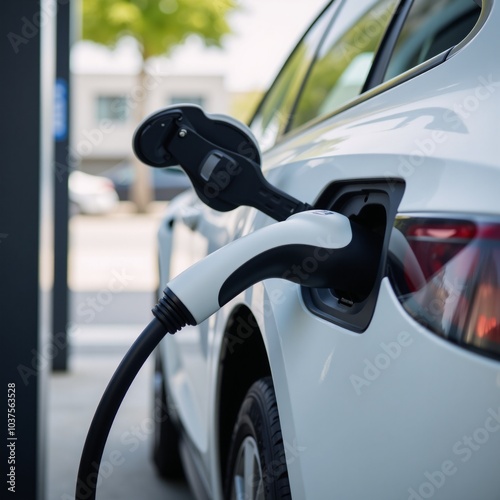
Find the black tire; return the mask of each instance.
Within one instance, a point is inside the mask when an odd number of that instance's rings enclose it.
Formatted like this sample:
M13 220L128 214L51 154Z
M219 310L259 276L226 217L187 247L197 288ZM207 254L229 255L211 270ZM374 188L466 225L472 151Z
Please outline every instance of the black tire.
M282 436L276 399L271 377L265 377L254 383L247 393L240 409L232 435L225 481L225 500L232 500L237 497L235 491L237 487L242 488L244 498L248 500L264 500L291 499L291 495ZM261 470L256 473L252 473L246 478L241 475L240 470L246 457L255 450L255 454L252 460L253 466ZM247 470L243 465L243 470Z
M165 376L162 366L159 350L158 348L155 352L154 391L153 414L154 424L153 447L153 461L159 476L166 479L176 480L184 478L184 473L179 451L179 431L173 422L169 412L169 402L168 393L166 389Z

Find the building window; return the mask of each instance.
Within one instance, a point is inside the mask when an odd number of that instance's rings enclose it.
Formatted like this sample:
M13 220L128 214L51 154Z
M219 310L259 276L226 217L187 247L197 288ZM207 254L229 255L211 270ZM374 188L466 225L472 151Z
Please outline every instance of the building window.
M127 121L129 114L129 109L127 99L125 96L108 95L103 97L102 95L97 97L96 104L97 102L97 119L99 122L103 120L109 120L122 123Z
M188 95L178 95L176 96L172 96L169 100L169 104L173 105L180 104L194 104L204 108L205 102L204 96Z

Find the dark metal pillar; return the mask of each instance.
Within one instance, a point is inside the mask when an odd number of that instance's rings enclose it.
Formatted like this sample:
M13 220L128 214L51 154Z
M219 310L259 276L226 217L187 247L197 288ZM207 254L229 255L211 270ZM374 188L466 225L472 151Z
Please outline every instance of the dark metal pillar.
M71 166L69 157L70 109L70 68L71 24L71 1L58 3L57 26L56 74L54 126L55 154L54 213L54 271L53 304L52 314L53 318L53 343L54 355L52 361L52 368L56 371L66 371L68 367L68 282L68 177Z
M38 499L44 499L45 428L46 402L45 386L52 353L50 331L53 255L52 220L53 216L52 201L53 172L52 147L52 111L54 76L54 26L56 2L41 0L8 0L2 3L0 18L0 60L2 64L0 102L0 352L0 376L2 396L1 441L1 498Z

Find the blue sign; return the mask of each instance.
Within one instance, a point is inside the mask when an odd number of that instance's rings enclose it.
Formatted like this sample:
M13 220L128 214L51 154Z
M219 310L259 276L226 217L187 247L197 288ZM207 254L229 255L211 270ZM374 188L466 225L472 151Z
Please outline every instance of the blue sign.
M68 130L68 85L66 79L58 78L55 83L54 116L54 137L57 142L63 141L67 138Z

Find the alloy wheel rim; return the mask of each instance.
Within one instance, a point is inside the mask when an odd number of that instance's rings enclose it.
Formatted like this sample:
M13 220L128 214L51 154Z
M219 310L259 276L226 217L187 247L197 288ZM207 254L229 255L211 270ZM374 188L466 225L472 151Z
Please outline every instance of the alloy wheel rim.
M263 474L259 456L257 443L253 437L247 436L242 442L238 451L233 475L231 500L265 500L264 489Z

